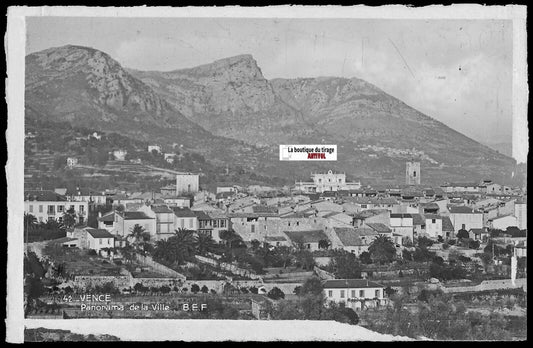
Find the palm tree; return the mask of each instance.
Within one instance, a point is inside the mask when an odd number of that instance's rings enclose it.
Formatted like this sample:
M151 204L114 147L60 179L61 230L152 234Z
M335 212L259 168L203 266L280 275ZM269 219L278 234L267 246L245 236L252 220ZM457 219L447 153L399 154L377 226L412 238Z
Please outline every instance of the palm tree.
M205 255L207 252L211 252L216 248L216 244L213 239L211 235L207 234L199 233L196 237L195 241L195 245L197 253L201 255Z
M131 232L128 236L127 238L132 240L132 244L135 250L138 251L144 250L144 245L150 240L150 236L142 226L138 224L135 224L130 231Z
M195 255L195 239L193 233L193 231L185 229L180 228L175 231L175 235L170 238L172 245L176 248L177 252L177 259L180 263L187 259L188 259Z
M37 220L35 216L31 214L27 213L25 213L24 216L24 228L27 233L25 234L29 234L29 232L33 232L36 228L37 224Z
M383 235L378 235L374 240L369 246L368 251L370 254L373 261L382 264L386 263L391 262L396 254L396 250L395 245L391 239L387 236Z
M134 258L135 251L133 247L129 244L127 245L121 249L121 253L125 260L129 263L131 263Z

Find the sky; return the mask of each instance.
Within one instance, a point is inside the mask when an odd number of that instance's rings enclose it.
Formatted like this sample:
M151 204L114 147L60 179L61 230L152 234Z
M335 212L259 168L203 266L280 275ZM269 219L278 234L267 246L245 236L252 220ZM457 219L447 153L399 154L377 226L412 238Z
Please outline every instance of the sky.
M27 19L27 53L68 44L87 46L104 51L124 66L133 69L166 71L197 66L219 59L242 54L252 54L266 79L327 76L356 77L369 82L427 115L484 144L512 143L512 21L505 20L336 19L176 18L32 17Z

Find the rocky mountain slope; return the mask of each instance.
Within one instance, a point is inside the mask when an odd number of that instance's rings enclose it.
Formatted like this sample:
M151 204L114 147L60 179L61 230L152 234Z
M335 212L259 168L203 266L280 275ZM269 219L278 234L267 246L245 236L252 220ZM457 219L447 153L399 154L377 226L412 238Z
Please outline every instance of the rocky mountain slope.
M143 140L166 144L178 143L202 153L211 154L214 158L216 153L222 160L227 152L226 159L234 158L247 150L240 142L226 138L216 137L184 116L172 105L150 87L130 74L117 62L105 53L91 48L70 45L49 49L26 56L25 98L26 116L28 120L36 119L57 122L67 122L74 126L80 126L103 131L113 131ZM220 149L227 149L222 153Z
M515 165L514 160L471 139L425 115L363 80L331 77L267 80L252 55L235 56L197 67L166 72L151 71L147 72L125 69L105 53L93 49L75 46L64 46L32 54L27 57L26 98L26 117L37 117L108 128L133 136L159 140L164 143L182 142L204 154L208 158L244 163L252 170L265 174L305 179L310 171L333 169L343 171L356 178L403 180L406 160L417 159L422 161L423 181L440 183L444 180L472 180L490 177L495 180L507 180ZM338 162L306 163L278 163L278 144L313 144L317 143L338 144Z

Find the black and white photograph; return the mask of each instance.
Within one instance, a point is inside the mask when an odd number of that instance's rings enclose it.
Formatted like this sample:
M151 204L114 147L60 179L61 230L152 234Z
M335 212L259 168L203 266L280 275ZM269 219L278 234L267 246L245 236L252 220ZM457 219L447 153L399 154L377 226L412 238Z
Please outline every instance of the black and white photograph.
M88 7L10 8L6 35L8 126L8 300L12 307L11 342L74 341L404 341L527 341L527 129L526 6L461 6L410 8L398 5L391 8L294 6L258 8L92 8Z

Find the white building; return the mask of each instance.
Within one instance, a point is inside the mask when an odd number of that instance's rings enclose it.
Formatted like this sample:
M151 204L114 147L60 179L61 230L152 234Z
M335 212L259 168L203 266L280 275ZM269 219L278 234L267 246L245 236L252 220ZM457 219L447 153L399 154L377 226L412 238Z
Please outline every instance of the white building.
M98 253L101 249L108 248L114 248L114 236L104 229L99 229L87 228L87 245L88 249L96 250Z
M78 159L75 157L68 157L66 161L68 167L71 168L72 168L78 164Z
M527 205L525 201L523 200L519 200L515 202L514 209L514 216L516 217L517 221L517 227L522 230L523 229L527 229Z
M408 237L412 242L414 238L414 227L413 218L412 214L402 213L391 213L390 216L390 227L394 235L395 234L400 235L403 237Z
M195 193L199 191L199 174L187 173L176 174L176 195L179 195L191 193Z
M116 161L124 161L128 151L120 149L118 150L114 150L112 153L113 156Z
M488 224L490 228L494 229L505 230L509 227L513 226L517 226L517 219L515 216L511 215L507 215L505 216L501 216L493 218L488 220Z
M82 223L86 220L88 212L88 202L69 202L66 197L58 194L53 191L41 190L24 191L24 213L33 215L40 222L45 222L49 220L55 220L62 223L64 213L68 210L73 209L76 215L76 219L78 223Z
M449 212L449 216L454 228L454 236L450 236L450 238L454 238L458 231L462 229L466 230L475 229L479 229L483 228L483 213L480 212L468 207L464 206L452 206L448 208Z
M306 192L314 192L321 193L325 191L354 190L361 189L361 182L346 182L346 177L345 173L334 173L330 170L326 173L311 173L312 182L295 182L295 190Z
M174 163L176 155L173 153L165 153L164 155L164 159L166 162L171 164Z
M364 279L333 279L331 280L327 280L323 283L323 287L326 299L326 304L333 302L339 304L343 303L347 307L356 310L360 310L364 308L372 308L386 305L388 301L385 297L384 291L385 287L378 283Z
M148 152L152 153L154 150L158 153L161 153L162 150L160 145L149 145L148 148Z
M425 219L425 234L430 238L434 239L438 239L439 236L444 237L443 234L442 221L442 217L439 216L434 214L426 214L424 215Z
M100 229L105 229L115 235L126 237L131 234L135 225L139 225L152 236L154 236L156 232L156 219L147 215L143 212L135 211L122 211L124 212L115 211L98 218Z

